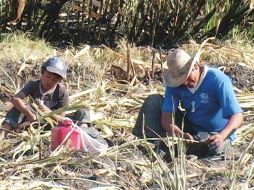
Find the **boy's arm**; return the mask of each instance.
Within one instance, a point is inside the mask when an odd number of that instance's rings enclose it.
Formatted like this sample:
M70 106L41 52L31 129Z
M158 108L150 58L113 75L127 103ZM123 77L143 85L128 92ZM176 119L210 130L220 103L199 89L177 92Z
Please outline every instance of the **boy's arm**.
M26 104L23 100L24 99L31 94L32 90L36 87L37 81L29 81L24 87L23 89L22 89L15 95L10 99L10 101L16 109L20 111L20 112L24 114L28 121L32 121L36 120L36 114L34 114L31 110Z
M36 102L38 107L38 108L46 114L51 112L53 111L42 102L38 101ZM64 111L63 113L59 114L55 114L51 117L55 120L58 121L62 121L64 119L65 113Z
M36 120L36 115L33 113L32 112L22 99L16 95L15 96L11 98L10 102L12 103L14 107L22 113L24 114L28 121L32 121Z

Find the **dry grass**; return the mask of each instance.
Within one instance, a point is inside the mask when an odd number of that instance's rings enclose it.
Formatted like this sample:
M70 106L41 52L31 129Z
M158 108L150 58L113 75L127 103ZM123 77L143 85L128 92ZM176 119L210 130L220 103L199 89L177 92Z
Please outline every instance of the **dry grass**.
M50 55L52 55L56 53L53 48L48 45L44 40L40 40L36 39L32 40L29 38L29 34L15 33L13 34L9 34L4 37L0 45L1 54L0 56L0 60L10 60L11 62L20 61L39 61Z
M126 44L122 41L118 51L105 48L85 46L60 50L54 50L45 44L45 48L38 45L32 50L40 53L39 58L31 63L33 69L38 69L38 64L48 56L56 54L64 56L68 60L71 71L66 82L71 93L71 106L64 109L71 110L80 107L86 107L104 114L103 119L95 121L96 126L100 129L103 136L113 141L115 146L100 154L90 154L86 152L70 152L64 146L53 154L50 150L50 132L41 133L41 129L34 129L32 125L28 131L18 134L11 134L15 137L0 142L2 148L0 160L0 189L91 189L95 187L105 187L105 189L214 189L243 189L244 186L253 187L253 137L254 133L252 124L253 116L253 92L242 89L237 90L238 98L249 120L238 132L239 136L235 144L241 151L244 146L245 151L235 153L238 158L233 159L233 156L222 162L214 162L202 160L188 161L180 151L180 157L174 159L172 163L167 163L162 160L161 155L156 154L153 146L144 140L137 140L130 133L135 121L137 113L143 101L149 94L158 93L163 94L163 85L159 82L152 82L147 86L137 81L120 83L116 80L117 76L113 75L110 69L112 64L126 69ZM222 46L211 43L204 45L204 52L202 56L209 62L212 54L216 59L211 62L228 67L242 63L248 65L252 70L253 60L253 49L246 48L244 52L237 46ZM139 75L143 75L145 70L151 70L152 56L152 49L133 47L130 52L130 57L136 69L140 69ZM12 59L12 63L17 63L25 57L15 47L18 42L10 40L0 44L1 50L13 52L9 57L5 54L6 59ZM184 49L196 50L201 46L195 43L182 45ZM156 52L155 67L159 70L161 62L159 52ZM0 89L1 93L14 89L12 85L8 86L1 84ZM35 42L23 39L21 34L21 40L28 42L22 45L22 49L27 49ZM147 150L147 155L142 154L138 148L140 144ZM13 70L4 70L9 76L13 76ZM22 77L33 77L22 72ZM1 119L6 111L0 111ZM14 70L17 74L20 65ZM167 139L169 144L173 140ZM2 77L7 76L3 73Z
M252 44L253 42L242 39L242 40L235 39L231 41L229 40L228 40L222 44L221 43L221 42L214 43L214 42L215 41L210 41L204 45L203 49L205 53L203 55L203 59L210 63L217 65L221 65L226 66L234 64L240 64L248 66L252 68L254 67L253 63L254 57L254 50ZM195 41L190 41L189 45L188 43L183 46L190 51L188 52L192 52L195 53L195 52L199 46Z

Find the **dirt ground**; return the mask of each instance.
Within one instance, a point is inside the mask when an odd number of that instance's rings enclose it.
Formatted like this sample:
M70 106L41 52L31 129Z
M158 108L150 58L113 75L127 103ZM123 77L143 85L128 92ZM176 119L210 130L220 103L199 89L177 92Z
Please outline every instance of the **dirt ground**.
M75 153L71 154L72 158L66 156L65 160L58 158L53 163L44 164L43 168L37 170L33 168L33 172L28 176L24 176L24 181L28 181L27 177L32 179L45 181L53 166L60 164L62 169L59 169L60 176L70 176L70 172L77 174L81 178L82 177L86 180L77 180L61 181L59 176L54 176L56 183L69 186L76 189L88 189L94 186L93 180L95 181L114 184L121 189L159 189L160 187L145 177L145 170L139 169L128 162L124 162L124 160L132 160L135 164L142 160L148 165L152 165L153 161L149 159L134 147L131 146L123 152L121 154L120 160L108 156L100 158L94 157L92 159L84 153ZM228 189L232 182L233 176L233 170L237 168L237 172L236 182L238 185L238 189L242 189L246 183L248 177L246 174L254 157L245 160L245 165L237 167L237 161L238 161L247 146L247 142L235 145L235 149L230 155L221 157L201 159L190 158L186 160L186 189ZM231 78L234 85L239 89L243 91L253 91L254 87L253 69L249 68L237 64L235 65L227 66L225 71ZM116 132L115 136L110 140L115 144L121 145L128 142L130 136L130 130L124 131L123 134L121 130ZM21 85L26 79L33 78L38 76L38 65L34 68L29 68L23 72L21 77L15 76L17 80L21 81ZM18 172L18 168L14 170L9 166L4 166L0 171L0 176L1 180L10 179L8 175L13 175ZM2 89L0 95L1 104L7 105L8 99L11 95L11 93ZM4 75L0 75L1 86L10 89L9 79ZM9 64L4 61L0 64L10 74L12 70L17 70L13 64ZM253 122L253 114L250 113L245 116L245 124ZM149 83L149 78L146 76L140 76L145 86ZM111 166L114 170L113 174L108 171L112 171L107 168L107 170L103 167L104 165ZM161 74L159 71L157 74L158 83L161 83ZM168 168L173 168L172 163L166 163ZM6 112L2 110L0 117L3 118ZM9 156L5 157L2 153L1 158L11 159ZM118 78L121 73L117 73L114 78ZM46 141L43 146L47 146L50 142ZM44 158L50 153L44 152ZM247 187L254 187L254 182ZM253 154L253 149L250 150L249 154ZM127 77L122 72L122 78ZM85 164L81 167L78 162ZM111 74L116 72L108 70ZM28 153L28 158L33 154ZM137 108L133 114L137 114ZM162 177L168 174L162 173ZM144 177L148 182L144 183ZM116 166L115 162L118 162L117 167ZM72 165L69 163L76 163ZM96 161L93 159L99 159Z

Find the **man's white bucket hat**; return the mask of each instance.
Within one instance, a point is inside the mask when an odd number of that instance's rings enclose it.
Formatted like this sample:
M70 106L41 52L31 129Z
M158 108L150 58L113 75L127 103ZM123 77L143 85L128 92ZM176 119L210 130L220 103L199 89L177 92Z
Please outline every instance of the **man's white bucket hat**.
M185 84L184 83L188 77L194 65L198 60L199 58L198 54L193 58L186 52L182 49L178 48L168 54L167 59L167 68L164 69L163 73L166 84L171 87L177 87L183 84Z

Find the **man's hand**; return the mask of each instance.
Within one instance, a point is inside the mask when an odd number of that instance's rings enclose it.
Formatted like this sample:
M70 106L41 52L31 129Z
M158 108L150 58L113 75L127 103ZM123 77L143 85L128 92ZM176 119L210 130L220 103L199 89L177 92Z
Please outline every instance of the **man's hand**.
M224 144L224 139L222 135L218 133L219 134L215 134L211 136L210 135L209 141L210 141L209 145L211 148L218 149Z
M192 135L188 133L184 133L183 136L183 138L191 142L194 141L193 136Z
M184 133L183 136L184 139L189 140L194 140L192 135L188 133Z

